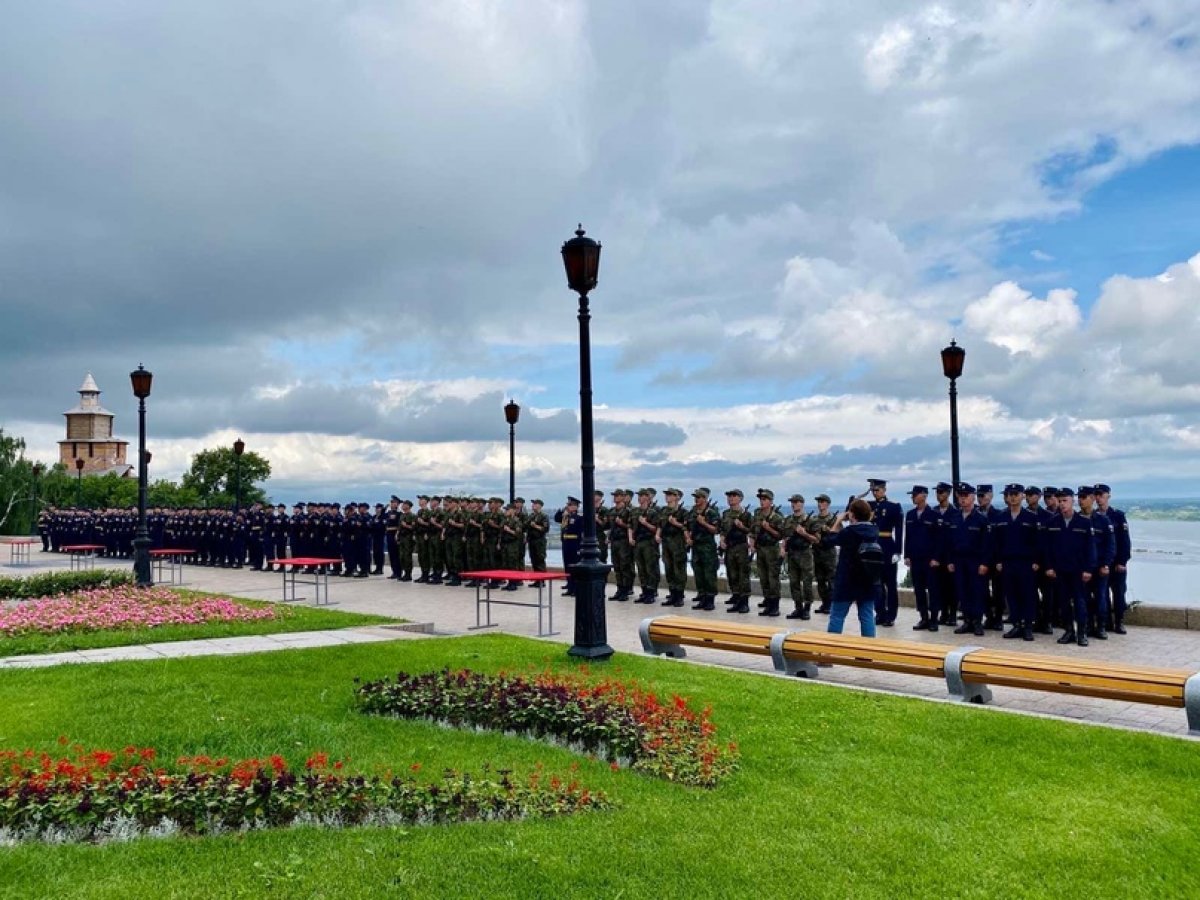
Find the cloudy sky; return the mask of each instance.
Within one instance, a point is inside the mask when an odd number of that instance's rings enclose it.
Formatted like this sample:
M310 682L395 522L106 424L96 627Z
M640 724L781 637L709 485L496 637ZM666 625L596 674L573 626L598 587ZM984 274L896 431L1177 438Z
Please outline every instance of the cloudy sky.
M948 409L938 350L953 336L968 350L960 392L964 476L978 480L1110 481L1128 496L1200 495L1200 1L1188 0L790 3L755 0L556 0L92 2L0 3L0 423L50 460L85 371L93 371L125 437L137 431L127 372L141 361L156 374L149 421L156 476L178 477L196 450L242 438L275 466L269 490L278 499L370 499L421 488L502 491L508 480L504 399L518 399L518 491L551 500L578 486L576 298L566 290L558 249L579 221L604 245L599 286L593 296L599 485L858 491L876 474L902 484L948 478Z

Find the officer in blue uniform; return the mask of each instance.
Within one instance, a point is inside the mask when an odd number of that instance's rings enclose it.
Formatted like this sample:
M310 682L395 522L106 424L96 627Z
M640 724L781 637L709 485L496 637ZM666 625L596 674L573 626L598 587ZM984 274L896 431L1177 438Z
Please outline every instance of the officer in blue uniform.
M1127 609L1126 593L1127 589L1127 568L1132 552L1128 520L1125 512L1110 505L1111 489L1108 485L1103 483L1095 486L1097 508L1108 517L1113 529L1115 544L1115 552L1108 579L1111 602L1110 607L1111 631L1117 634L1127 634L1123 623Z
M1005 593L1000 574L993 567L989 575L987 591L985 597L985 612L984 629L1002 631L1005 606ZM977 484L976 489L978 507L992 525L1004 515L1004 510L995 506L993 502L994 490L992 484Z
M1034 640L1033 626L1037 617L1037 592L1036 579L1039 568L1040 522L1036 513L1022 506L1025 487L1018 483L1009 483L1004 488L1005 507L991 522L997 570L1000 576L1003 593L1012 627L1003 636L1007 639L1022 638L1027 641Z
M1044 554L1047 566L1047 575L1054 581L1060 608L1060 618L1065 629L1064 633L1058 640L1059 645L1077 642L1079 646L1087 646L1087 602L1085 589L1096 566L1095 542L1093 537L1091 520L1075 512L1074 505L1074 490L1060 487L1057 492L1059 510L1045 530Z
M1109 617L1109 576L1116 552L1115 535L1109 518L1096 508L1094 487L1088 485L1079 487L1077 494L1080 506L1080 514L1092 519L1093 535L1096 551L1096 565L1085 591L1088 602L1088 636L1101 640L1107 640L1107 625Z
M582 518L579 514L580 499L568 496L566 509L561 509L555 513L554 521L560 524L560 531L563 562L568 574L562 594L574 597L575 585L571 569L580 559Z
M939 535L937 562L946 565L953 575L957 600L963 614L963 624L954 630L956 634L972 633L977 636L983 636L984 595L993 555L989 522L975 505L976 494L974 485L962 481L957 487L958 508L948 511L943 518Z
M1039 536L1037 557L1038 569L1035 578L1035 585L1038 593L1037 604L1037 614L1033 630L1037 634L1053 635L1053 630L1051 623L1056 617L1055 585L1046 575L1046 564L1044 556L1045 538L1045 530L1054 513L1040 502L1043 496L1043 489L1035 485L1028 485L1025 491L1026 509L1036 515L1039 523ZM1046 491L1050 495L1055 489L1047 486Z
M930 602L941 611L935 623L952 627L957 624L957 605L953 575L944 564L940 564L937 560L931 560L932 573L929 584L930 588ZM932 507L939 529L946 514L953 508L953 486L944 481L938 483L935 487L936 504Z
M876 625L893 627L898 610L898 564L903 543L903 534L905 518L901 505L887 499L887 481L882 479L868 479L869 487L874 499L870 503L873 515L872 521L879 530L879 541L884 557L884 567L878 608L876 615Z
M938 631L939 594L932 584L939 572L931 565L935 555L936 539L941 520L939 515L927 504L928 488L923 485L914 485L910 492L915 506L906 513L904 530L904 562L911 576L920 621L912 629Z

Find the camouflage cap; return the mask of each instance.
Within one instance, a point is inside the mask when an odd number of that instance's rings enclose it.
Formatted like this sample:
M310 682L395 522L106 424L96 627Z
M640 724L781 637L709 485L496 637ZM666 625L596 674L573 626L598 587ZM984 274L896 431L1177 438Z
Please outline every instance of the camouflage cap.
M709 489L705 487L700 487L692 492L692 497L701 497L708 499L711 493Z
M828 494L823 493L816 495L815 499L817 502L821 502L830 503L831 499Z
M742 490L735 488L725 492L726 497L735 496L739 498L744 498L744 494Z
M603 498L605 495L604 491L598 489L594 491L594 497L599 498Z
M802 503L806 501L803 495L798 494L794 494L789 497L789 502L798 502Z
M535 498L531 500L531 504L539 507L544 505L543 500L539 498Z
M520 505L527 501L522 497L518 496L514 498L513 503Z
M668 487L664 492L665 496L669 496L673 495L677 497L683 497L683 492L679 488L673 487Z
M639 497L644 496L649 496L653 497L657 494L657 490L653 488L649 487L644 487L636 492Z
M772 501L774 500L774 496L773 492L769 489L765 488L761 488L757 490L756 496L760 498L765 498Z

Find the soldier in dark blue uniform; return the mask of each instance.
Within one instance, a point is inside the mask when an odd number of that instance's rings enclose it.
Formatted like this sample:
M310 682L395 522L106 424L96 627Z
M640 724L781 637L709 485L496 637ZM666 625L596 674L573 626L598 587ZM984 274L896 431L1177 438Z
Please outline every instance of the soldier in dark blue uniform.
M560 524L560 529L563 563L568 575L562 594L574 597L575 585L571 569L579 561L582 535L581 533L582 521L579 513L580 499L568 496L566 508L557 511L554 516L554 521Z
M978 636L983 636L984 595L993 555L989 524L986 517L975 507L975 487L963 481L955 488L960 507L946 512L939 530L938 562L947 566L954 578L956 596L963 615L963 624L954 630L956 634L972 633Z
M958 608L953 575L944 563L932 559L931 564L932 573L929 584L930 596L930 603L939 609L940 613L934 623L954 627L957 623L957 614ZM939 529L947 513L956 506L953 502L953 486L946 482L939 482L934 488L937 503L932 507Z
M872 522L879 528L879 541L884 557L884 567L878 608L876 616L876 625L893 627L898 611L898 564L903 543L904 513L900 504L888 500L886 495L887 481L882 479L869 479L869 487L874 499L870 503L873 514Z
M935 587L932 591L931 584L938 572L931 565L935 555L937 531L940 525L940 516L927 504L928 488L923 485L914 485L910 492L915 506L906 512L904 530L904 562L911 576L920 621L912 629L938 631L939 597Z
M1051 623L1056 617L1055 585L1046 575L1046 562L1044 557L1045 539L1045 530L1054 513L1039 502L1043 496L1043 489L1035 485L1028 485L1025 492L1026 508L1038 518L1039 536L1037 556L1038 570L1035 576L1035 586L1038 592L1037 605L1037 614L1034 626L1034 633L1052 635L1053 631ZM1056 489L1048 487L1045 492L1050 493Z
M1125 634L1126 630L1123 624L1127 609L1127 568L1132 552L1128 521L1126 514L1121 510L1110 505L1111 489L1107 484L1099 484L1095 486L1097 506L1108 518L1113 528L1115 544L1115 552L1109 576L1111 631L1117 634Z
M1085 590L1088 602L1088 636L1101 640L1107 640L1107 625L1109 618L1109 590L1108 581L1116 550L1115 535L1110 521L1107 516L1096 508L1094 487L1087 485L1079 488L1077 493L1080 505L1080 514L1092 519L1093 535L1096 551L1096 564Z
M1000 575L1003 593L1012 627L1003 636L1008 639L1022 638L1027 641L1034 640L1033 626L1037 617L1037 578L1041 542L1040 523L1037 513L1022 506L1024 485L1011 483L1004 487L1005 509L998 512L991 522L996 562L995 568Z
M1066 631L1057 641L1061 644L1077 642L1079 646L1087 646L1087 602L1085 590L1095 566L1095 542L1093 537L1091 520L1076 513L1074 509L1074 492L1069 488L1061 488L1056 493L1059 509L1045 530L1044 554L1047 566L1047 575L1055 582L1060 608L1060 618Z
M985 612L984 629L989 630L1002 630L1006 604L1004 586L999 573L993 566L988 579L988 586L985 597ZM1005 514L1003 509L996 507L993 502L994 492L992 484L978 484L977 489L977 501L978 507L992 525Z
M369 529L372 567L371 574L376 575L382 575L385 556L386 532L386 521L383 504L377 502L374 507L374 512L370 519Z

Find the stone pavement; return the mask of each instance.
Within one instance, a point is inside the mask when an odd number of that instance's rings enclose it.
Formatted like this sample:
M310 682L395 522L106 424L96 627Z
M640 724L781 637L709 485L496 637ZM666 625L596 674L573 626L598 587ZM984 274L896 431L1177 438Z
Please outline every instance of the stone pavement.
M1093 640L1088 648L1057 645L1051 637L1039 635L1035 642L1002 640L999 632L989 631L984 638L955 636L945 627L935 634L910 630L917 618L914 610L901 608L895 628L880 629L881 636L962 646L969 643L1015 651L1200 670L1200 631L1134 626L1125 637L1114 635L1106 642ZM356 579L330 578L330 596L337 609L398 617L417 622L432 622L437 635L469 634L477 619L474 589L395 582L384 577ZM1186 717L1182 709L996 687L993 704L980 710L996 708L1177 735L1187 735ZM816 615L811 622L727 615L721 597L715 613L624 603L607 602L609 644L619 651L642 653L637 625L648 615L673 614L783 625L796 629L825 629L826 617ZM839 666L820 669L820 680L827 684L869 689L949 702L942 680ZM257 599L280 600L282 593L282 576L278 574L186 566L183 587ZM753 671L774 672L769 658L688 648L688 660ZM494 605L491 618L505 633L533 637L537 636L537 610ZM546 640L570 644L574 629L573 600L558 595L558 583L554 583L554 618L557 635ZM0 566L0 575L68 568L67 558L35 551L31 567ZM506 599L535 599L537 589L526 587L512 594L498 594ZM857 633L857 621L852 617L847 623L847 633ZM127 568L130 562L117 560L111 567ZM794 679L801 690L804 681Z

